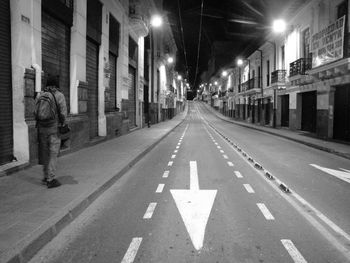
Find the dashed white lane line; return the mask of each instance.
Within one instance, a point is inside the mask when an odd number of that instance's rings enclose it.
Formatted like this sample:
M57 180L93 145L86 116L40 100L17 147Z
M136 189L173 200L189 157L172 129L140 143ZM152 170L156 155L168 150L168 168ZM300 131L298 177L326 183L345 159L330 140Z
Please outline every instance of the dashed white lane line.
M218 145L217 141L216 143L215 141L215 145Z
M224 153L224 151L222 150L220 150L220 153Z
M227 155L223 155L224 160L225 159L228 159L228 156Z
M263 214L267 221L268 220L275 220L275 219L271 213L265 205L266 204L261 203L257 203L257 205L260 210Z
M176 146L176 149L179 149L180 147L181 146Z
M164 188L165 184L159 184L156 190L156 193L162 193Z
M174 150L174 153L177 153L178 151L179 150Z
M221 147L219 146L216 147L219 149L221 149Z
M169 161L168 164L168 166L172 166L173 165L173 161Z
M234 165L233 163L229 161L229 162L226 163L231 167L235 166Z
M249 194L250 193L255 193L254 189L252 188L250 184L243 184L243 185Z
M169 171L164 171L162 178L163 177L164 178L168 178L169 174Z
M148 219L152 218L153 213L157 205L157 203L150 203L143 217L143 219Z
M133 238L125 255L124 256L123 261L122 259L121 263L131 263L133 262L135 258L142 241L142 238L140 237L135 237L137 238Z
M282 239L281 241L283 245L289 254L292 258L295 263L307 263L307 261L305 259L295 246L291 240L286 239Z
M176 158L176 155L172 155L171 158L174 159Z
M237 178L243 178L243 175L238 171L234 171L235 174Z

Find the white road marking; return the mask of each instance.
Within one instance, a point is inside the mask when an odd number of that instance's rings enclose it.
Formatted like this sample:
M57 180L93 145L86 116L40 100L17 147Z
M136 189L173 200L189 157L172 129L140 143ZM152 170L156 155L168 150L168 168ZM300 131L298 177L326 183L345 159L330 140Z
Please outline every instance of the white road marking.
M122 263L131 263L133 262L135 258L142 241L142 238L140 237L135 237L137 238L133 238L131 243L130 244L128 249L121 262Z
M215 141L215 145L218 145L217 141L216 143Z
M165 170L162 177L164 178L168 178L169 174L169 173L168 169L166 172Z
M177 153L178 151L179 150L174 150L174 153Z
M226 163L231 167L235 166L234 165L233 163L229 161L229 162Z
M216 147L219 149L221 149L221 147L219 146Z
M173 161L169 161L168 164L168 166L172 166L173 165Z
M174 159L176 158L176 155L172 155L171 158Z
M234 171L235 174L237 178L243 178L243 175L238 171Z
M164 188L165 184L159 184L156 190L156 193L162 193Z
M268 220L275 220L275 219L271 213L270 212L265 205L266 204L261 203L257 203L257 205L260 210L263 214L267 221Z
M255 193L254 189L252 188L250 184L243 184L243 185L249 194L250 193Z
M224 151L222 150L220 150L220 153L224 153Z
M281 241L283 245L287 251L294 261L296 263L307 263L307 261L305 259L295 246L291 240L286 239L282 239Z
M197 165L197 161L190 161L190 190L181 189L179 190L170 190L190 237L194 247L196 250L200 250L203 246L206 225L218 190L200 190L199 187Z
M157 203L150 203L143 217L143 219L148 219L152 218L153 213L157 205Z
M344 169L342 169L343 171L332 169L324 167L314 164L310 164L311 166L336 177L348 183L350 183L350 172L348 170Z
M176 149L179 149L180 147L181 146L176 146Z
M228 156L227 155L223 155L224 160L225 159L228 159Z

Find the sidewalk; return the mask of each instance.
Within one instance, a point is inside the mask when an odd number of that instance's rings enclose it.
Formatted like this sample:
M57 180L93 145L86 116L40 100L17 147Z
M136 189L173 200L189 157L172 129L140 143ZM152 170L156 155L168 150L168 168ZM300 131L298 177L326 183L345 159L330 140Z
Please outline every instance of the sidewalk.
M350 159L350 145L335 142L311 137L306 132L298 131L294 131L285 129L277 128L278 129L265 126L261 126L254 124L247 123L242 121L238 121L223 115L214 109L209 105L205 103L200 103L203 105L210 111L218 117L223 120L245 127L257 130L284 138L290 140L321 150L349 159Z
M147 128L140 129L123 136L60 157L58 164L58 178L62 184L60 188L49 189L41 184L42 174L41 166L37 165L8 176L0 177L0 262L22 263L30 260L32 256L54 237L66 226L71 222L82 212L99 196L105 191L133 165L155 146L184 120L188 110L186 106L185 111L179 114L172 119Z

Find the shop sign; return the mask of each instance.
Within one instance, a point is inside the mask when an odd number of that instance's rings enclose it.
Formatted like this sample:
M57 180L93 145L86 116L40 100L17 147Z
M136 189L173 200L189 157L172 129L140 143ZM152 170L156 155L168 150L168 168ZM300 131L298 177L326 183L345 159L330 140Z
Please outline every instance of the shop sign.
M345 16L343 16L322 30L312 35L311 40L312 63L312 67L315 67L326 64L339 59L343 58L344 36Z

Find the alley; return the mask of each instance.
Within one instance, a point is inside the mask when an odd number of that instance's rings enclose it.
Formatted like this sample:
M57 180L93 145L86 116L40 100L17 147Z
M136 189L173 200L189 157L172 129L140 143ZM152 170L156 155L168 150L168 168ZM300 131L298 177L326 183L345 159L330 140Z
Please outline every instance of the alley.
M190 103L189 113L184 122L173 131L62 232L33 258L32 262L240 262L349 262L348 238L349 228L349 210L346 201L350 195L347 182L318 169L310 163L320 167L349 169L347 160L299 144L227 123L219 119L200 103ZM291 187L291 193L287 193L275 185L277 179ZM261 166L275 176L276 180L269 180L264 174ZM337 226L342 232L334 233Z

